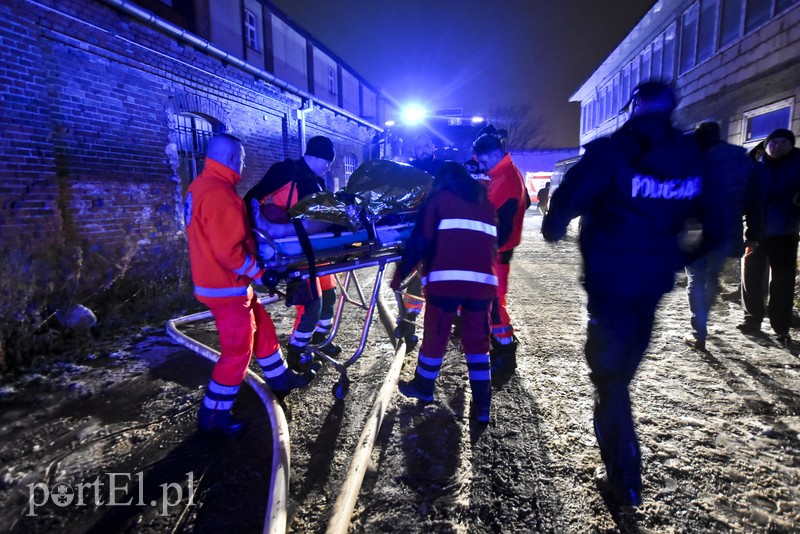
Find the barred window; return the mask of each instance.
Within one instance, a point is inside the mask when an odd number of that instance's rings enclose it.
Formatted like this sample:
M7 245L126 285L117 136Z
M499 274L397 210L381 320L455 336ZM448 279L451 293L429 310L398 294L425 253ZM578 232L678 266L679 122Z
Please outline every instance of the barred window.
M178 151L182 183L187 187L198 175L202 171L208 142L214 134L214 126L207 120L197 115L186 113L177 115Z
M350 177L357 167L358 165L358 160L354 153L347 153L343 159L344 168L345 184L346 185Z

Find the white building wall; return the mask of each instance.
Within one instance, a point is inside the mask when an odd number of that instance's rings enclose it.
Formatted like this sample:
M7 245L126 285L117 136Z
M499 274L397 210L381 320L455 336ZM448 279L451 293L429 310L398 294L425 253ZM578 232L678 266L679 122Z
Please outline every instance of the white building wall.
M688 130L702 120L717 120L730 142L751 146L764 137L745 136L747 118L772 109L777 105L791 108L789 127L797 133L800 127L800 1L773 0L771 18L748 32L744 32L744 19L740 24L740 36L724 47L719 47L719 15L719 8L725 0L704 0L702 5L696 0L660 0L569 100L581 102L581 144L614 131L624 122L626 116L614 113L614 105L624 105L631 88L641 81L657 78L672 83L680 100L675 116L679 126ZM705 15L717 25L712 40L705 40L705 47L686 49L687 45L698 46L698 39L691 32L694 24L703 24ZM697 64L680 73L681 59L708 48L709 41L713 45L710 54L699 54ZM620 89L618 98L614 96L615 78L619 79ZM662 70L657 77L651 70L659 66ZM607 88L611 88L611 113ZM748 0L742 0L745 14ZM781 5L784 11L774 12ZM707 8L716 5L716 11Z

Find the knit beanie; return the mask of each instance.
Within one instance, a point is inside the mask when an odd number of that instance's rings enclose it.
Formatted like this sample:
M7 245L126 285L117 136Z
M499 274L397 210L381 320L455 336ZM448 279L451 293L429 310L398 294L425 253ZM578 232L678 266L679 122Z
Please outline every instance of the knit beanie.
M779 138L783 138L788 139L793 147L795 144L795 136L791 130L785 129L776 129L770 133L767 137L765 141L765 145L769 144L772 139Z
M328 138L323 136L315 136L308 140L306 148L305 155L318 157L327 161L332 162L335 158L335 153L332 141Z

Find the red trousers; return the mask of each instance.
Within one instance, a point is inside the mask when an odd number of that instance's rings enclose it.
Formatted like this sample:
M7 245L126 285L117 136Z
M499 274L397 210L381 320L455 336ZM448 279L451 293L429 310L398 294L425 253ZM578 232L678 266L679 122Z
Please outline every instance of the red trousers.
M336 286L336 280L334 274L322 276L317 278L317 294L321 295L323 291L335 288ZM295 305L296 312L295 321L293 326L293 330L296 330L305 312L305 306L301 305Z
M426 310L424 318L424 329L422 345L419 352L429 358L438 359L442 358L446 350L449 339L452 324L459 307L461 308L461 336L462 346L465 354L485 354L489 352L490 345L489 330L489 300L470 299L454 297L447 297L427 296L426 301Z
M513 329L507 307L507 302L508 282L510 271L510 263L502 263L498 261L495 268L498 279L497 293L497 297L492 305L491 318L492 333L495 338L502 343L505 339L508 344L513 338Z
M260 358L274 354L279 348L279 342L272 319L252 292L247 297L204 298L203 302L209 307L214 317L220 340L221 354L212 371L212 379L221 385L234 386L241 384L253 353Z

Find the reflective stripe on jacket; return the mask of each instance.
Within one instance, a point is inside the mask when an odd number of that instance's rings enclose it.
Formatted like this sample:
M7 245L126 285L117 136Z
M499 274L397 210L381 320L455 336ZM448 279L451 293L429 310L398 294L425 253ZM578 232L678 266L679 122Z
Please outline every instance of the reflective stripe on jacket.
M235 184L242 178L235 171L207 157L204 170L190 185L184 203L184 213L193 281L197 298L220 298L252 295L251 281L260 277L263 272L259 267L254 253L255 249L243 200L236 191Z
M422 232L425 242L429 244L429 249L425 251L422 269L426 295L457 296L479 299L491 299L496 295L497 277L494 269L497 247L496 215L493 207L489 201L469 202L450 191L443 190L433 193L427 202L418 224L422 224Z

